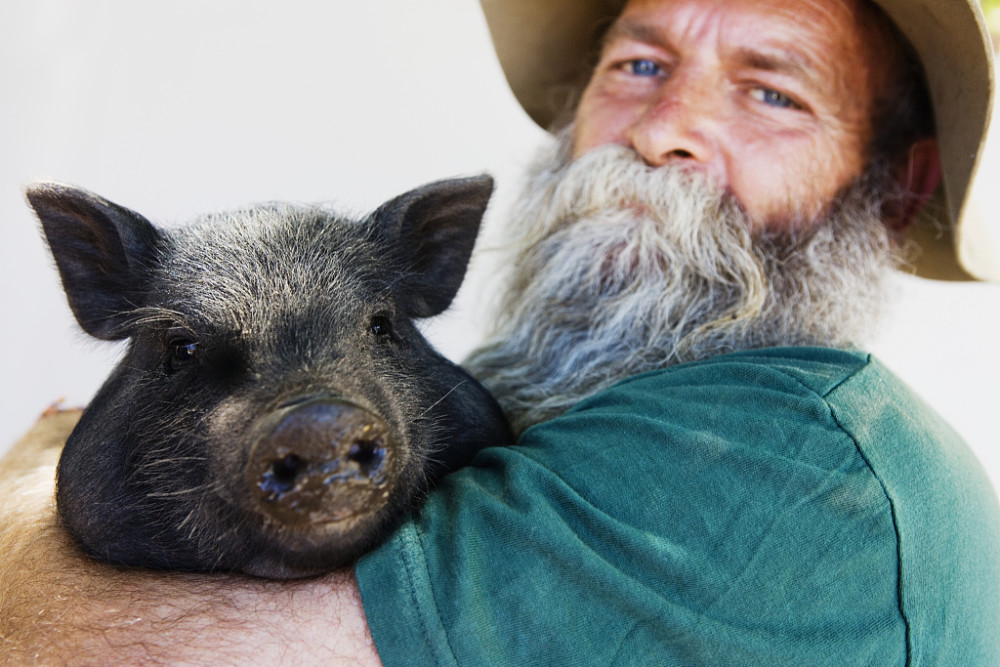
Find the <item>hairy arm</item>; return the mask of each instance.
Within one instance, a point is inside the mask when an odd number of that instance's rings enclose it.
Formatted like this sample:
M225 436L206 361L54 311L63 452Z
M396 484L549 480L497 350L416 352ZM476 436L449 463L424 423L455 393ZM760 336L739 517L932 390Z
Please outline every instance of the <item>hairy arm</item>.
M294 582L277 582L232 575L199 575L128 570L95 562L79 552L57 522L53 497L55 465L63 442L77 419L76 414L64 412L47 415L0 462L0 486L5 496L0 511L0 664L204 664L209 655L213 664L381 664L370 636L353 571L338 572L321 578Z

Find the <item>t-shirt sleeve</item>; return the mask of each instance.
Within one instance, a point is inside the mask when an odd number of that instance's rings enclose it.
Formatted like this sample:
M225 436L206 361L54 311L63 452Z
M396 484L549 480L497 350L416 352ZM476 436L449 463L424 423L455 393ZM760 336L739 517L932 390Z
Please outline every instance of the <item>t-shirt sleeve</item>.
M709 664L905 664L908 626L900 608L898 543L891 500L850 434L840 426L824 396L847 379L863 361L814 362L814 372L790 372L781 365L740 359L682 366L634 377L585 401L561 417L529 429L514 447L484 449L468 467L448 476L389 541L357 564L356 572L373 638L385 664L532 665Z

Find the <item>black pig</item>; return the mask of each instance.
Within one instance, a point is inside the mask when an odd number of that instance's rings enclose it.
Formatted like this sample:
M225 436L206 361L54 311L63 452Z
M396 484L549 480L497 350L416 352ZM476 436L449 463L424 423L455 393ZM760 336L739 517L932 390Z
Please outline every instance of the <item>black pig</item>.
M361 221L345 219L324 208L273 204L204 217L181 229L160 229L138 214L85 191L55 184L32 185L27 192L53 253L73 313L85 332L104 340L131 339L125 355L85 411L62 452L57 475L57 506L63 524L88 553L113 563L191 571L238 571L277 579L306 576L347 564L378 543L437 477L466 463L481 446L509 444L511 438L499 406L478 381L431 349L412 321L447 309L461 283L492 188L489 176L430 184L395 198Z

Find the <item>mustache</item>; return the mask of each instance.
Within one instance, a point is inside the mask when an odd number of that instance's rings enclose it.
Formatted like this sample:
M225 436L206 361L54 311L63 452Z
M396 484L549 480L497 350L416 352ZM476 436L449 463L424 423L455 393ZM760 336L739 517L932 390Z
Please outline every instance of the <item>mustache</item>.
M596 148L575 159L570 158L572 126L558 135L554 152L542 156L530 169L526 185L510 223L512 235L518 237L523 245L532 245L548 234L573 221L590 217L599 212L606 215L616 212L615 219L625 220L637 214L656 219L664 223L716 214L726 211L743 211L735 196L712 184L708 178L699 172L674 166L650 167L632 150L624 146L608 145Z

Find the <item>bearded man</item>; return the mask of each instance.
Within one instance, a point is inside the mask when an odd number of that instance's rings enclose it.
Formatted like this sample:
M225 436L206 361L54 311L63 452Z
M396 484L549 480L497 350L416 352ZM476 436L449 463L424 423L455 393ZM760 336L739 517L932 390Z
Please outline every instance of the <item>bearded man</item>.
M447 477L395 536L347 573L292 584L116 571L78 557L48 512L32 523L23 514L6 517L5 551L19 562L3 579L6 651L17 658L71 659L91 654L102 662L230 660L412 664L997 664L1000 660L1000 514L990 482L960 438L880 363L857 349L882 304L888 272L909 266L926 275L996 278L999 258L961 213L991 98L990 52L977 6L964 0L630 0L626 3L482 0L499 55L515 93L536 121L561 125L554 148L537 163L511 221L511 272L493 335L466 363L495 392L521 436L516 447L484 449L469 467ZM551 101L587 75L570 122L561 122ZM45 496L52 488L9 461L6 474ZM918 225L922 208L947 225L937 239Z

